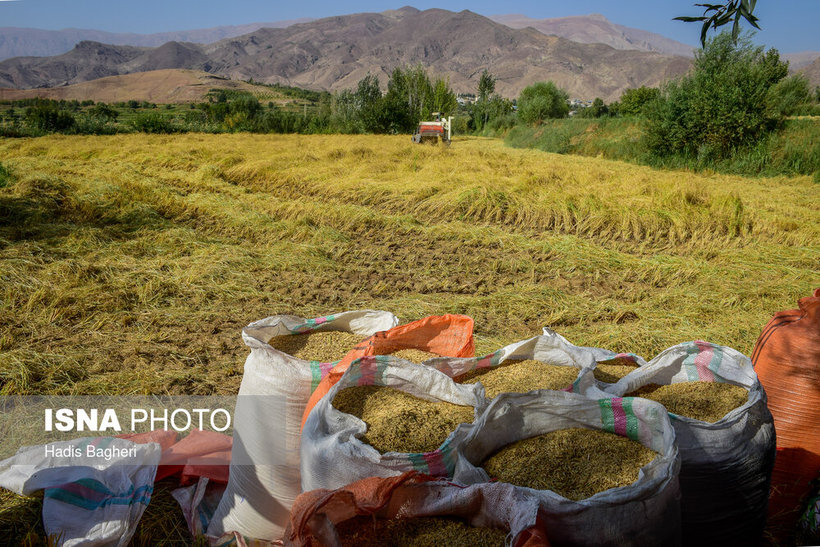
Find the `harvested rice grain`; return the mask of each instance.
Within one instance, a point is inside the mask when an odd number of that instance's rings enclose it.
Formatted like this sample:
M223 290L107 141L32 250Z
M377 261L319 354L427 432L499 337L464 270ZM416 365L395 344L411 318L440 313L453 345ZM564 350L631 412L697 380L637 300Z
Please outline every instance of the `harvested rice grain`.
M267 342L276 349L300 359L324 362L331 362L340 360L361 341L366 337L348 332L334 331L321 331L320 332L292 335L275 336Z
M404 349L393 352L391 355L416 363L420 363L432 358L439 357L437 354L417 349Z
M532 390L543 389L559 390L569 387L577 378L580 369L570 366L552 365L534 360L523 360L517 361L509 360L496 367L491 368L477 369L456 378L457 383L475 383L480 380L484 387L488 398L493 398L501 393L510 392L526 393Z
M490 476L515 485L541 490L551 490L566 498L577 501L608 489L628 485L637 480L640 468L648 464L656 457L657 453L637 442L621 436L603 431L581 428L570 428L555 431L516 442L504 447L483 462L482 466Z
M428 401L393 388L382 386L353 386L341 390L332 401L332 406L341 411L355 416L363 420L367 425L367 431L360 439L383 453L389 452L414 453L430 452L438 448L452 431L461 423L472 423L474 416L474 407L457 405L445 402L436 402Z
M696 381L676 383L667 385L648 384L626 395L647 398L661 403L670 413L712 423L718 421L730 411L744 404L748 399L749 392L746 388L722 382L702 382Z
M623 377L637 369L637 365L602 364L598 364L593 371L593 374L596 380L608 383L615 383Z
M493 528L473 527L456 518L444 517L431 517L400 519L376 519L366 516L360 516L340 523L336 527L342 547L403 547L411 545L415 547L498 547L504 545L507 531Z

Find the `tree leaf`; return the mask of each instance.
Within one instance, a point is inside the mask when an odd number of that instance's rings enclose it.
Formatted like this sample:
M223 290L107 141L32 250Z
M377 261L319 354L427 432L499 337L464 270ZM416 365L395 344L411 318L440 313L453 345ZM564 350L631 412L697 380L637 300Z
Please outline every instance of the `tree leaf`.
M711 23L711 21L707 20L703 25L701 33L701 43L704 48L705 46L706 36Z

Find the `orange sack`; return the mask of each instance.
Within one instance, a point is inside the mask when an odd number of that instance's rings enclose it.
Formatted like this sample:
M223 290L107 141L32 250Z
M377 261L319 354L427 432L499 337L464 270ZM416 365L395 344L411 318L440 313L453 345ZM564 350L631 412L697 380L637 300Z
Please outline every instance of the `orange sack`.
M495 482L463 486L442 480L436 480L429 476L415 471L410 471L397 476L385 478L369 477L335 490L314 490L301 494L294 502L283 540L286 547L331 546L336 538L335 526L353 517L371 515L375 518L403 518L449 516L461 518L476 526L490 526L509 529L513 535L512 546L517 547L540 547L549 545L544 516L536 498L528 496L508 484Z
M430 316L407 324L394 327L388 330L379 332L361 342L352 350L324 377L310 397L302 418L302 428L310 412L321 398L336 384L353 361L362 357L376 355L386 355L403 349L415 349L429 352L445 357L473 357L475 352L473 333L474 322L472 318L462 315L447 314L440 316Z
M809 491L809 483L820 473L820 288L815 290L813 296L798 300L799 309L777 312L765 327L756 343L752 356L753 365L768 397L768 406L774 419L776 434L777 454L772 477L768 513L768 529L779 538L787 542L794 532L800 511L800 501Z

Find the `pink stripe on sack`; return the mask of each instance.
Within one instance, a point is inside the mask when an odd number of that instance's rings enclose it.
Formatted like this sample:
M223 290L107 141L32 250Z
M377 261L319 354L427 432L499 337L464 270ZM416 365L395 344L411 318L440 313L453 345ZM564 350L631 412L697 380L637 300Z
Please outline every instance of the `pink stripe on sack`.
M328 321L327 317L321 317L314 319L314 324L316 325L320 325L327 322Z
M713 372L708 368L713 358L714 352L710 344L703 341L695 341L696 346L698 347L699 351L694 360L695 366L701 381L713 382L715 379Z
M319 365L322 379L323 379L327 376L334 365L334 363L320 363Z
M476 364L475 368L478 369L484 368L488 368L492 366L492 364L491 360L494 355L495 354L490 354L476 362Z
M612 399L612 406L614 425L614 432L625 437L627 434L627 420L625 411L622 403L624 399L617 397Z
M425 453L423 457L428 467L429 474L433 476L447 476L447 471L443 461L443 453L439 450L436 451Z
M375 382L375 367L371 363L367 362L361 362L360 365L360 371L361 375L357 383L358 386L362 386L373 385Z

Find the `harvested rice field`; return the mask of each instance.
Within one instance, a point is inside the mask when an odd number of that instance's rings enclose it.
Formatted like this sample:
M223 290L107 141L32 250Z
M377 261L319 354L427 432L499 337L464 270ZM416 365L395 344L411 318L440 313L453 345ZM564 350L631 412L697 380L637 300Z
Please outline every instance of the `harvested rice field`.
M474 416L474 407L428 401L393 388L381 386L354 386L340 390L331 403L336 409L360 418L367 424L367 431L360 439L382 453L391 452L414 453L430 452L437 449L456 428L460 423L472 423Z
M278 350L303 360L326 362L332 362L340 360L361 341L366 337L348 332L334 331L320 331L315 333L277 336L270 339L268 343L273 347Z
M309 317L362 308L389 310L406 323L432 314L463 313L475 319L476 353L484 355L551 327L572 342L650 357L679 342L702 338L750 354L759 332L775 311L792 308L815 287L820 259L820 187L808 177L753 178L655 169L606 160L506 148L500 140L457 137L450 147L416 146L405 136L198 134L177 135L53 136L27 139L0 139L0 212L0 395L230 395L238 391L248 350L240 338L243 325L281 312ZM8 497L0 497L0 522L36 515ZM14 525L21 534L43 529L36 519Z
M457 138L450 147L414 146L406 136L137 134L108 136L59 136L0 140L0 163L9 174L0 187L0 388L2 394L229 394L237 391L247 350L239 335L243 325L280 312L312 317L336 311L365 308L389 310L406 322L432 314L463 313L475 319L476 353L483 355L551 327L572 342L651 357L671 345L700 338L750 353L757 335L774 312L791 307L814 288L820 256L820 188L808 177L751 178L658 170L606 160L507 148L497 139Z
M487 398L493 398L501 393L514 392L523 393L539 389L559 390L569 387L578 377L580 369L570 366L552 365L534 360L511 361L506 361L497 367L482 369L477 369L454 379L460 383L475 383L480 381L484 385Z
M378 519L373 517L359 516L341 523L336 527L342 547L402 547L410 545L417 547L501 547L505 545L505 538L508 532L494 528L472 527L457 519L444 517L433 517L409 519Z
M745 404L748 399L749 391L745 388L722 382L682 382L667 385L649 384L627 394L627 396L642 397L659 402L671 413L681 416L712 423L718 421L729 412Z
M637 442L613 433L583 428L570 428L555 431L513 443L499 450L481 464L490 477L519 486L542 490L551 490L564 497L576 501L581 500L608 489L629 485L637 480L640 468L648 464L656 457L657 453Z

